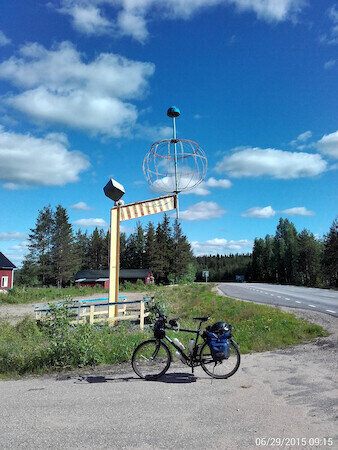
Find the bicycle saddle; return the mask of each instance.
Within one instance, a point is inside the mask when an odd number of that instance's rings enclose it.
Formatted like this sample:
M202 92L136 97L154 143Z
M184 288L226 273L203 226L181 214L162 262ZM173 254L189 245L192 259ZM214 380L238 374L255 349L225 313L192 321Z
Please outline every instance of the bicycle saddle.
M193 320L196 320L204 322L209 320L211 318L209 317L194 317Z

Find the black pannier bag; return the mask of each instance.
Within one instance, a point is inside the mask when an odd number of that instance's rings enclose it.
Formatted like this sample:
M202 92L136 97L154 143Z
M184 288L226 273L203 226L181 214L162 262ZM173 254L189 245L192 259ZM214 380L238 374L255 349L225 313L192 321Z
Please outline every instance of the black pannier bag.
M230 345L229 340L232 336L231 331L231 326L226 324L225 322L217 322L211 326L207 332L207 339L210 350L214 361L220 361L229 358L230 354Z

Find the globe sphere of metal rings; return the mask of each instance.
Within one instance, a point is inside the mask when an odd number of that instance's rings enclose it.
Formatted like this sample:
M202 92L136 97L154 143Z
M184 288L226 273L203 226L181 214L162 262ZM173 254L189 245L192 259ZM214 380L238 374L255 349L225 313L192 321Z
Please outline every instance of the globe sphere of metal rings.
M207 166L207 159L205 153L196 142L185 139L168 139L154 143L146 155L143 162L143 169L145 177L147 181L153 190L164 193L176 193L188 191L193 189L202 182L206 174ZM175 146L176 150L176 171L175 168Z

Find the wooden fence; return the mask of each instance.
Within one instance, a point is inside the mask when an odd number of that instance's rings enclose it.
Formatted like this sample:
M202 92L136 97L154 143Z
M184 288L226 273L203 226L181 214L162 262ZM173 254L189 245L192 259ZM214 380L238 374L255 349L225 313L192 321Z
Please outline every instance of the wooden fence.
M128 301L124 300L113 303L109 303L108 299L89 300L87 301L84 300L73 302L69 308L74 314L74 319L70 322L74 324L90 322L88 323L92 324L100 322L107 322L111 326L120 321L131 320L139 321L141 330L144 329L144 319L149 316L149 312L145 312L145 305L153 301L153 298L145 298L141 300ZM49 305L35 305L34 309L35 311L36 320L39 321L51 311ZM117 304L118 308L118 315L110 319L110 308L115 308ZM63 303L57 303L57 305L63 305Z

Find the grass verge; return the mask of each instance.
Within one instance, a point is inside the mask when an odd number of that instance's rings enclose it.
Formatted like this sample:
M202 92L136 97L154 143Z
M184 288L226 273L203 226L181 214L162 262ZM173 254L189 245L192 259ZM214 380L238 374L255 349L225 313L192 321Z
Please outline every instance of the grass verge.
M14 326L0 321L0 376L4 377L35 373L40 374L63 368L71 368L116 363L130 360L134 348L143 340L152 336L151 326L146 332L140 332L137 326L125 323L113 329L106 326L93 326L87 325L70 326L67 307L52 307L51 319L47 325L41 328L28 318ZM245 353L283 348L304 342L319 336L326 336L327 332L322 327L297 318L293 315L268 306L250 303L219 296L210 290L210 286L190 285L156 289L156 299L159 305L165 306L168 316L179 317L182 326L194 329L197 323L190 318L197 316L211 316L210 324L221 319L233 325L234 338L240 345L240 353ZM186 344L191 335L182 332L175 335Z
M71 297L76 297L89 296L94 294L101 293L104 295L108 295L108 291L99 287L90 288L92 287L80 287L72 286L64 288L50 287L30 287L20 286L22 287L17 287L5 294L0 294L0 304L16 304L48 302L56 300L62 300Z
M102 293L103 297L108 297L108 290L98 286L94 287L82 287L72 286L64 288L50 287L32 287L20 286L8 291L6 294L0 294L0 304L14 304L37 303L68 299L71 297L81 297L90 296L94 294ZM124 283L119 285L119 293L128 292L145 292L154 293L164 288L154 285L146 285L141 281L133 283L127 281Z

